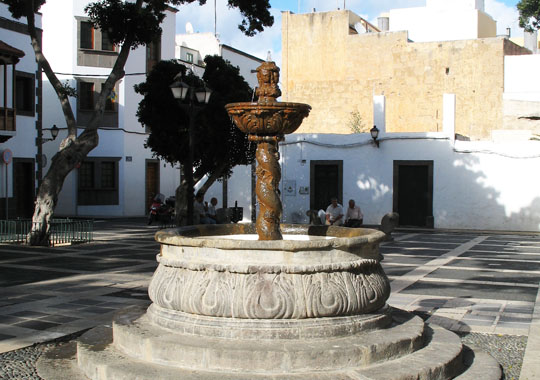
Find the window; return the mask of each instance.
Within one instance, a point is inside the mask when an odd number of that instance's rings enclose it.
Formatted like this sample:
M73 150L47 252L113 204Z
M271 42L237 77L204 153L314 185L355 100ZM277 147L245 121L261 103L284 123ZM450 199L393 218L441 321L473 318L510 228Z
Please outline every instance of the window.
M83 128L89 123L92 118L95 105L98 99L99 94L105 81L102 79L85 77L83 78L78 78L77 117L77 125ZM115 128L119 126L118 117L118 106L117 104L118 90L115 86L105 102L104 114L103 115L100 126L103 127Z
M192 63L193 63L193 54L191 53L186 53L186 61Z
M91 157L82 162L78 172L78 205L118 205L118 167L119 157Z
M102 31L101 35L101 39L102 43L101 44L101 50L106 51L115 51L115 47L113 43L110 41L108 33Z
M114 88L109 96L106 100L105 107L105 111L109 111L113 112L116 110L115 106L116 94L116 90L115 92Z
M149 73L157 62L159 62L161 58L161 37L159 37L147 45L146 52L146 72Z
M106 31L95 29L88 17L76 17L78 28L78 39L77 64L81 66L100 67L112 68L117 57L116 47L111 41Z
M35 104L35 76L31 74L17 71L16 74L16 106L17 114L27 116L34 116Z
M79 110L93 110L94 106L94 83L90 82L86 82L80 81L79 84L79 92L78 96L79 102Z
M94 162L85 161L81 163L79 170L79 189L94 189Z
M94 29L91 23L87 21L84 21L80 23L80 48L83 49L94 49Z

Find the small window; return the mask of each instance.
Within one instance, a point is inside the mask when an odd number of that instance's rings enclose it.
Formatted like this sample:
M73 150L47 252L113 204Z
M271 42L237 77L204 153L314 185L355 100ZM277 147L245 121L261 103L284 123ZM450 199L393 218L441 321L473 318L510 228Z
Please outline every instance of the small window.
M16 107L18 115L34 116L35 98L35 79L34 75L26 73L18 72L16 74Z
M80 81L79 84L79 108L82 110L92 110L94 107L94 84L90 82L84 82Z
M115 47L113 43L110 41L109 36L107 32L102 31L101 37L102 39L102 45L101 50L108 51L115 51Z
M119 203L118 190L118 163L121 158L109 157L91 157L82 162L78 170L78 197L77 201L78 205L116 205Z
M161 35L159 37L147 45L146 52L146 72L149 73L155 65L160 61L161 57Z
M192 63L193 63L193 58L194 58L192 53L186 53L186 61Z
M83 49L94 49L94 29L91 23L90 22L82 21L80 24L80 48Z

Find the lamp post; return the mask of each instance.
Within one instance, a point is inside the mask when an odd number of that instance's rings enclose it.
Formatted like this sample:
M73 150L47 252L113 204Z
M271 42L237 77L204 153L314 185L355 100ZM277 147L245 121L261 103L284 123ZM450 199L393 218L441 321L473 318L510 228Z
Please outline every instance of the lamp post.
M189 119L189 126L188 133L189 137L188 148L188 158L185 167L184 173L185 173L188 186L187 201L187 224L192 226L193 222L194 190L193 168L194 144L194 137L195 119L198 114L204 107L196 104L207 104L211 95L212 90L205 86L201 88L197 88L188 85L182 81L181 74L179 74L175 77L175 81L170 86L172 92L175 99L177 99L181 108L188 111ZM189 104L180 103L189 96Z
M377 148L379 148L379 142L378 138L379 132L378 128L374 125L372 129L370 131L371 136L373 140L373 141Z

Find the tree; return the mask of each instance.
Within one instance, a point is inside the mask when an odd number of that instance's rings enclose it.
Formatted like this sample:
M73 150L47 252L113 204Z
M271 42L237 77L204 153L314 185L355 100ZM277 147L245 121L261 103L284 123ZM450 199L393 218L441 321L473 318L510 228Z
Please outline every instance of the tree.
M93 115L82 133L77 136L77 125L75 116L69 102L70 93L57 78L43 52L40 37L35 28L35 14L47 0L4 0L13 16L17 18L26 17L28 30L36 60L55 90L61 105L67 126L68 136L61 142L59 150L52 158L51 165L38 190L33 217L33 227L29 235L29 244L34 245L49 245L50 221L66 176L99 144L97 129L101 122L107 99L115 85L124 75L124 66L132 49L149 43L162 33L160 25L164 18L168 5L182 5L196 0L137 0L133 1L113 0L99 0L88 5L85 9L94 27L106 31L111 42L121 47L117 58L110 74L103 85L94 108ZM243 17L242 23L238 26L246 35L250 36L273 24L273 18L269 12L269 0L228 0L228 5L239 9ZM207 0L198 0L200 5L204 4Z
M517 4L517 8L519 12L519 25L527 31L531 32L535 30L540 29L540 0L522 0Z
M195 123L193 175L195 184L206 176L206 180L199 190L205 192L218 178L231 176L233 166L252 163L254 157L256 146L248 141L247 135L234 126L224 107L227 103L249 101L253 95L253 91L236 68L219 56L207 56L205 60L206 66L202 80L190 72L186 72L186 67L174 61L163 61L157 64L148 76L146 82L136 86L136 91L143 96L137 114L141 125L149 127L151 131L146 144L156 156L173 164L180 163L185 170L188 157L188 133L189 117L173 97L169 87L178 73L182 75L183 81L192 86L201 86L205 84L213 90L209 103L198 115ZM176 206L178 222L186 205L188 187L185 172L176 194L177 202Z

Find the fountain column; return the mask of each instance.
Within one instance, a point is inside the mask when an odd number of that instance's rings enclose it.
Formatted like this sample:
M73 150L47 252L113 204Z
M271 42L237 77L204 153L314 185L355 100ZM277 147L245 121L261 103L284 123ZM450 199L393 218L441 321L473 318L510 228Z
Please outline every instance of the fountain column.
M259 240L282 240L282 235L280 229L280 221L282 213L282 205L278 189L281 178L281 174L279 162L278 142L283 139L281 136L262 136L250 135L248 140L258 142L256 153L257 167L256 172L257 178L256 189L256 193L259 204L259 214L256 221Z

